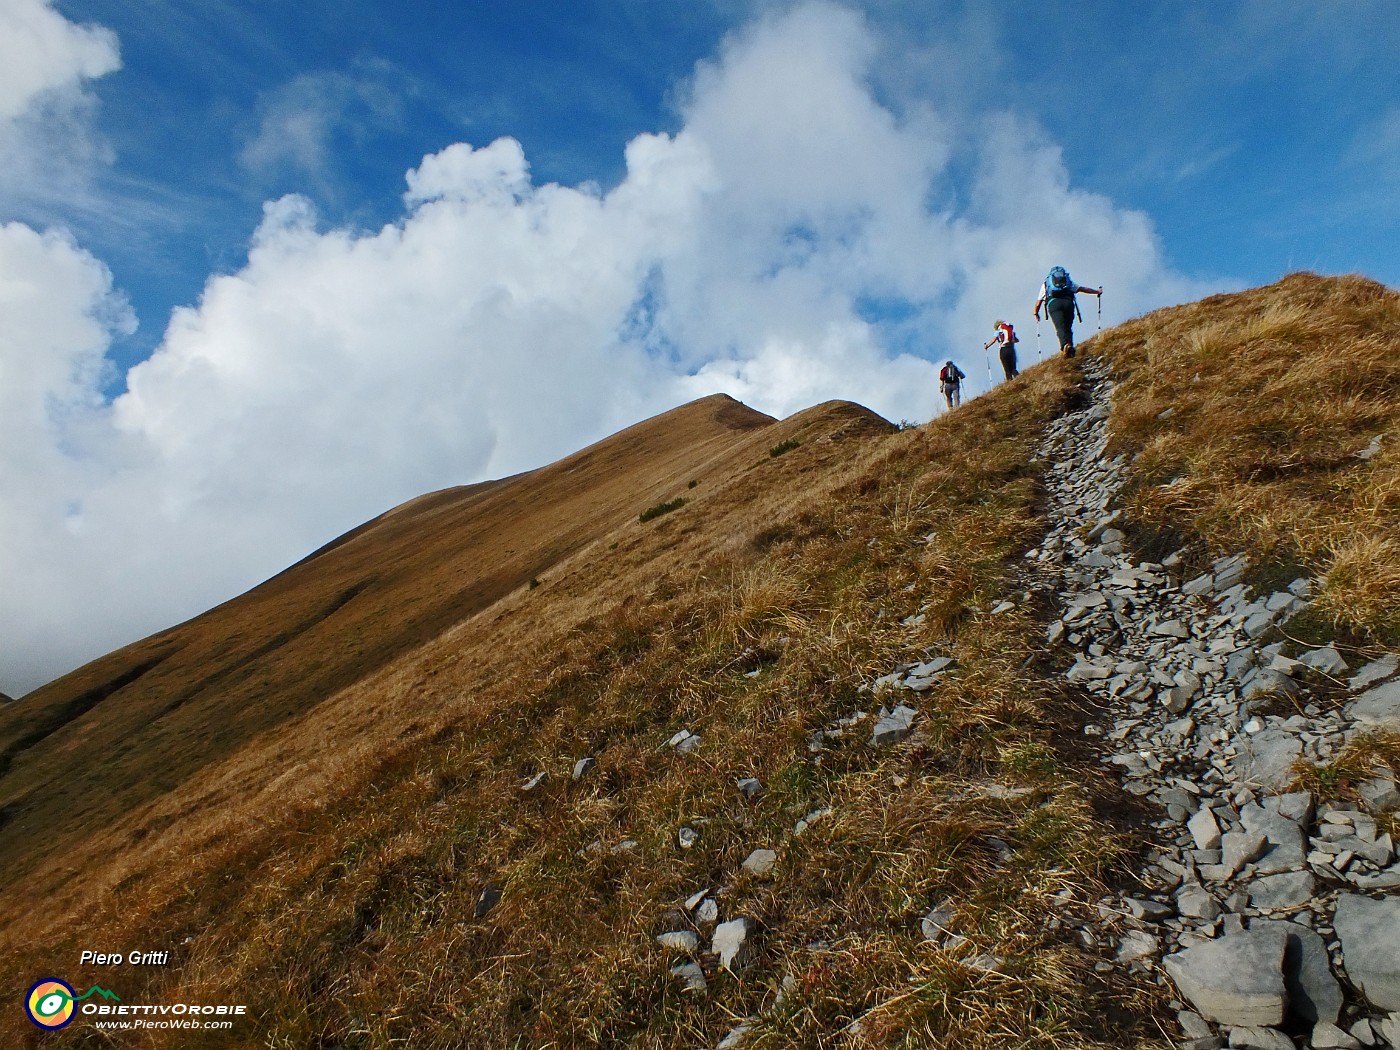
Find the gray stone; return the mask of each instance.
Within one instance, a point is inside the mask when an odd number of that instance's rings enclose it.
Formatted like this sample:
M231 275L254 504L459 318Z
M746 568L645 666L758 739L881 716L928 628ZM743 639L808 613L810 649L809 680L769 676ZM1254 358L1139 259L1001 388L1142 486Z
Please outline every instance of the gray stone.
M1393 1047L1400 1047L1400 1013L1395 1013L1389 1017L1373 1022L1376 1032Z
M670 931L657 935L656 940L661 947L670 950L679 951L691 954L695 952L699 944L698 936L693 931Z
M682 826L677 833L677 841L679 846L684 849L690 849L697 843L699 835L695 830L687 826Z
M1241 832L1227 832L1221 837L1222 865L1228 872L1227 877L1237 874L1245 864L1258 858L1264 851L1268 844L1266 836L1261 832L1239 831Z
M1323 1021L1316 1024L1313 1029L1310 1039L1313 1050L1363 1050L1363 1043L1334 1024Z
M753 1023L745 1022L734 1027L726 1034L716 1046L716 1050L737 1050L747 1042L753 1030Z
M1172 916L1175 910L1169 905L1157 901L1132 898L1125 899L1125 905L1130 915L1139 920L1150 922L1159 922Z
M1332 645L1304 652L1299 658L1299 662L1323 674L1335 678L1348 671L1348 665L1337 650Z
M520 789L523 792L529 792L534 790L542 783L546 776L546 771L541 771L532 777L523 784Z
M1200 809L1188 822L1187 827L1198 849L1210 850L1219 848L1222 841L1221 831L1213 812L1209 809Z
M1351 981L1373 1005L1391 1011L1400 1010L1400 897L1391 897L1378 900L1350 893L1338 895L1333 925L1341 944L1345 969Z
M1316 932L1296 922L1281 921L1267 922L1259 920L1255 926L1276 926L1284 931L1288 938L1284 958L1284 972L1289 1001L1289 1013L1310 1022L1338 1020L1343 1004L1343 992L1331 970L1326 942Z
M1178 1022L1188 1039L1208 1039L1214 1036L1214 1032L1210 1024L1193 1011L1181 1010L1177 1012Z
M753 851L741 864L744 869L757 876L765 876L771 873L776 863L777 853L771 849L761 848Z
M716 927L712 940L711 951L719 957L720 966L737 973L742 967L745 960L747 941L751 928L750 920L740 917L720 924Z
M1264 833L1271 847L1256 863L1256 870L1261 874L1270 874L1299 869L1305 865L1307 840L1305 833L1299 824L1282 815L1255 804L1248 804L1241 809L1241 821L1247 831Z
M1065 636L1067 632L1067 628L1063 620L1057 619L1048 626L1046 636L1047 644L1053 646L1058 644Z
M883 707L881 716L874 726L871 742L873 746L888 746L898 742L908 736L917 713L916 709L901 704L885 714Z
M1383 656L1367 664L1354 676L1349 680L1349 687L1354 691L1362 690L1378 682L1395 675L1400 668L1400 655L1391 653Z
M1274 670L1266 668L1261 670L1242 681L1242 695L1247 700L1261 695L1272 694L1294 695L1299 689L1298 684L1286 675Z
M756 778L749 777L738 780L736 784L737 788L745 799L751 800L758 796L762 790L762 783Z
M1105 680L1111 676L1112 668L1086 660L1081 657L1065 674L1065 679L1073 683L1080 683Z
M1156 636L1183 639L1190 638L1190 629L1179 620L1170 620L1153 626L1150 633Z
M951 657L941 656L915 665L907 673L912 677L930 677L938 674L953 666L956 661Z
M1367 780L1359 786L1358 791L1370 812L1377 814L1384 814L1400 808L1400 789L1395 780L1385 777L1375 777Z
M1215 589L1214 578L1209 574L1203 574L1187 582L1180 587L1183 594L1190 595L1208 594Z
M1190 707L1201 687L1201 680L1200 676L1191 671L1180 671L1173 679L1174 683L1170 691L1166 706L1168 711L1174 715L1180 715Z
M592 757L585 757L577 760L574 764L572 772L572 779L576 781L580 780L592 767L596 763Z
M1218 1023L1234 1025L1270 1025L1282 1022L1287 1001L1282 966L1287 939L1283 930L1266 928L1239 932L1168 956L1163 961L1164 967L1176 986L1202 1016Z
M950 910L943 904L930 910L921 921L921 931L925 939L929 941L938 942L951 933L950 925L952 917Z
M1315 807L1311 793L1303 791L1271 796L1263 801L1263 805L1266 810L1300 825L1310 825L1315 815Z
M1395 678L1369 689L1347 706L1347 713L1355 721L1366 726L1395 729L1400 728L1400 678Z
M1275 874L1258 878L1249 884L1250 901L1253 906L1260 909L1289 909L1303 906L1310 902L1315 888L1315 878L1308 870Z
M1348 1031L1355 1038L1362 1042L1366 1046L1373 1046L1378 1038L1370 1021L1364 1017L1354 1023Z
M1140 930L1130 930L1123 935L1115 955L1116 960L1121 963L1128 963L1153 955L1158 951L1159 945L1157 937L1148 932Z
M670 973L681 982L683 991L690 993L704 993L707 989L707 984L703 970L696 962L688 960L673 965L670 969Z
M1199 919L1208 923L1218 918L1221 913L1221 908L1213 895L1202 886L1195 884L1188 884L1176 894L1176 905L1178 913L1185 917Z
M1296 1050L1293 1040L1277 1029L1261 1026L1239 1026L1231 1029L1228 1046L1233 1050Z
M1302 753L1302 742L1291 734L1277 729L1267 728L1241 741L1236 765L1239 781L1244 785L1267 790L1277 790L1286 786L1293 779L1292 766Z
M1252 639L1260 638L1273 625L1274 615L1266 611L1260 611L1254 613L1246 619L1242 627L1245 634Z

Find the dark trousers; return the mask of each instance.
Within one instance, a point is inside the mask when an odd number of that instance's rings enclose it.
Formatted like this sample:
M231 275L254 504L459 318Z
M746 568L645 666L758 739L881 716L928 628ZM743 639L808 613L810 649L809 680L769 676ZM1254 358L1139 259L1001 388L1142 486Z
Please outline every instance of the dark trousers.
M1074 356L1073 323L1075 315L1075 302L1072 296L1058 298L1052 297L1047 300L1046 307L1047 313L1054 325L1059 342L1060 350L1068 356Z
M1017 358L1014 344L1007 343L1001 345L999 353L1001 365L1008 380L1018 375Z

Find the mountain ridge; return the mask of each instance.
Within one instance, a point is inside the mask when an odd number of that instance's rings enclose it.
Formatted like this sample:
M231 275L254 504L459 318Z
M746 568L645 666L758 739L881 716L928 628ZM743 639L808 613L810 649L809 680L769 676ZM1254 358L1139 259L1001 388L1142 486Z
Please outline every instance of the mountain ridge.
M1104 434L1079 446L1122 470L1116 537L1066 520L1059 543L1094 537L1153 564L1170 555L1182 581L1246 550L1251 584L1275 587L1303 573L1320 581L1314 604L1287 624L1293 638L1368 659L1400 645L1396 460L1376 438L1400 431L1400 295L1364 279L1293 275L1275 285L1153 313L1085 341L1077 361L1051 360L926 426L897 430L858 406L835 401L751 430L653 473L650 488L620 481L615 523L541 573L242 743L19 879L0 873L0 923L16 951L6 973L71 972L76 938L158 939L177 956L168 971L131 977L131 995L245 997L257 1019L239 1038L311 1045L712 1045L736 1025L772 1045L1163 1046L1174 1021L1167 988L1122 963L1094 908L1137 890L1154 814L1130 798L1090 729L1105 708L1049 636L1063 598L1027 578L1050 536L1045 438L1091 404L1083 366L1114 373L1114 398L1091 413ZM1320 797L1362 806L1355 784L1387 754L1400 767L1400 737L1379 736L1297 776ZM358 582L397 513L302 567L355 566L318 592L324 611ZM430 493L397 517L400 525L451 516L452 498ZM640 511L680 497L688 502L644 524ZM350 595L330 618L355 610L365 591ZM1072 490L1066 512L1092 516ZM531 508L522 487L510 514Z

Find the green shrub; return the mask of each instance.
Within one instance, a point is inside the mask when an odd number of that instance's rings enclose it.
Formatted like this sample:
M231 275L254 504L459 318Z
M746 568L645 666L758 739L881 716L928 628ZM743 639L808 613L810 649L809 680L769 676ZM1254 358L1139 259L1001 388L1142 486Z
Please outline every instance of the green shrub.
M770 457L776 458L800 446L800 442L795 439L788 439L770 448L769 453Z
M678 497L673 500L655 505L643 511L639 516L639 522L644 523L662 515L678 509L685 504L686 499Z

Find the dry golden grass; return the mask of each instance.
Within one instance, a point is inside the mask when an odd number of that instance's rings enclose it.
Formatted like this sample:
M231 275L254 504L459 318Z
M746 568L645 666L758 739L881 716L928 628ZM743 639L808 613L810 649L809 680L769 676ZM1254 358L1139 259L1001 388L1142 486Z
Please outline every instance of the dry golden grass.
M1248 549L1267 574L1305 568L1327 578L1319 603L1334 629L1359 641L1393 644L1400 635L1400 362L1400 295L1360 276L1330 279L1297 273L1272 286L1147 315L1101 336L1097 347L1124 377L1110 425L1119 448L1134 452L1135 488L1128 507L1133 517L1175 536L1200 538L1213 550ZM1380 453L1365 461L1356 455L1380 437Z
M995 618L988 610L1014 592L1019 555L1042 534L1035 441L1072 395L1077 374L1057 360L925 427L896 434L853 405L831 404L677 458L633 492L621 457L607 526L515 567L514 586L382 655L326 654L318 682L349 678L303 704L247 727L66 855L36 853L45 909L13 878L0 895L9 985L42 970L87 979L73 964L80 946L173 948L169 970L120 973L125 999L246 1001L256 1020L217 1046L684 1047L711 1045L740 1017L757 1017L751 1047L1112 1047L1164 1045L1165 998L1155 986L1100 973L1060 916L1065 904L1085 918L1109 885L1131 885L1137 819L1082 742L1083 713L1040 647L1042 611L1025 605ZM1123 381L1112 425L1119 446L1134 453L1132 510L1140 541L1248 548L1263 572L1326 571L1326 622L1366 640L1393 638L1396 588L1397 297L1366 281L1297 276L1271 288L1150 315L1085 344L1109 357ZM900 748L872 751L866 724L812 759L807 734L873 702L857 690L904 658L943 652L959 658L951 680L920 699L919 731ZM723 918L744 914L758 923L754 959L741 976L713 972L707 997L682 994L653 935L686 924L679 904L702 887L717 892ZM440 552L480 523L432 500L396 512L301 570L402 557L427 521ZM403 584L386 626L430 622L411 610L456 579L456 567ZM920 938L919 916L946 899L967 946L949 953ZM1394 745L1382 740L1311 776L1340 790ZM266 641L205 630L201 660L241 660ZM745 875L740 862L760 845L780 856L772 880ZM225 617L288 615L261 595L226 606ZM690 756L663 747L680 727L704 736ZM232 672L211 691L218 712L242 694ZM642 525L639 511L684 494L685 506ZM501 903L482 919L473 910L487 884L502 886ZM734 788L739 777L759 776L765 792L749 803ZM964 965L980 951L1004 957L992 974ZM1364 464L1351 453L1383 433L1383 453ZM133 1045L199 1046L186 1032ZM132 769L159 767L150 747L127 756ZM0 1039L39 1039L3 1016ZM255 682L287 682L294 659L273 679L254 658ZM82 1045L92 1033L73 1029L45 1045ZM682 823L700 832L694 850L675 845ZM831 810L797 837L795 821L819 808ZM1027 790L1002 799L982 789L990 781ZM578 783L568 773L584 754L597 765ZM101 765L69 798L101 788ZM356 627L373 644L373 617Z
M1111 791L1096 772L1063 765L1046 717L1065 697L1022 665L1037 659L1031 611L991 618L1017 557L1040 531L1031 435L1062 408L1074 375L1057 361L936 425L887 436L848 406L828 406L754 435L745 466L678 511L643 526L633 522L560 564L542 588L525 590L277 729L152 807L151 819L183 806L183 817L109 864L112 897L92 903L78 935L18 945L20 965L70 966L77 941L182 943L180 966L123 988L123 995L247 1000L259 1019L248 1045L443 1046L694 1046L714 1042L738 1016L761 1015L753 1045L1151 1046L1159 1001L1102 975L1058 922L1050 894L1071 886L1084 904L1123 863L1131 841L1094 813ZM956 653L960 671L946 689L921 703L925 722L910 744L884 753L844 738L813 763L806 735L871 702L856 687L923 651ZM708 998L682 996L652 936L677 924L678 903L705 886L718 892L723 915L756 919L758 951L743 977L714 973ZM983 974L922 942L917 919L943 896L953 898L967 949L1005 955L1004 973ZM748 877L738 865L758 845L780 852L773 880ZM990 777L1032 789L1014 800L992 801L974 788ZM682 726L704 735L700 750L684 757L662 746ZM472 911L486 883L504 886L502 903L483 920ZM744 802L733 783L752 774L766 785L758 801ZM597 766L577 784L568 771L578 756L595 755ZM683 821L701 832L693 851L674 845ZM832 810L799 838L794 822L819 807ZM797 980L781 1008L767 1012L784 977ZM766 455L776 437L801 443L779 458ZM543 770L544 785L525 796L519 784ZM928 602L921 628L899 622Z

